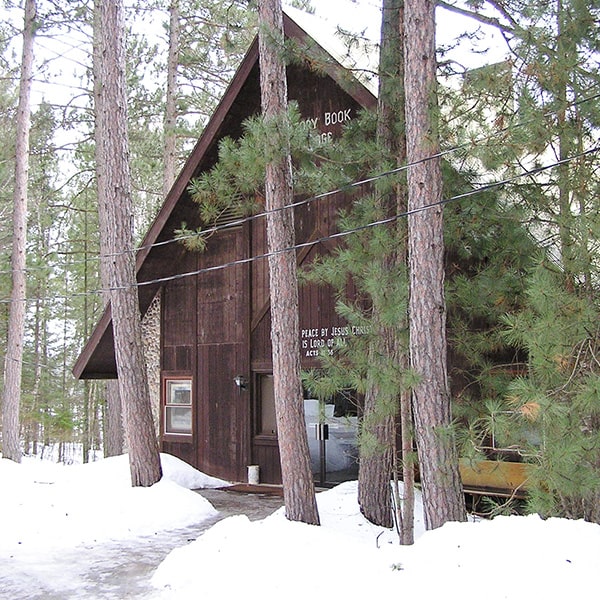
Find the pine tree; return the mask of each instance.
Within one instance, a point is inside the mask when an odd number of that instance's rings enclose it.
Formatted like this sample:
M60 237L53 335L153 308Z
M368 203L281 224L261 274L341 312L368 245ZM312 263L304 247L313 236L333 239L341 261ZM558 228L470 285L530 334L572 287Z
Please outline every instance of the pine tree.
M39 444L46 436L45 427L53 428L52 409L59 413L59 407L67 406L68 385L53 387L57 380L50 375L62 374L62 365L65 358L57 347L52 344L51 321L61 319L65 300L63 291L60 286L61 272L53 243L57 228L55 224L60 223L63 203L63 198L55 188L55 182L58 171L58 159L54 150L53 137L57 129L57 123L53 109L48 103L43 102L32 115L30 168L29 173L30 200L29 204L27 260L27 276L31 299L26 327L26 343L24 349L24 361L22 405L22 434L25 452L37 454ZM69 418L71 425L69 433L73 430L73 418ZM60 413L72 415L72 410ZM54 298L59 293L61 298Z
M599 124L597 66L599 12L595 4L558 0L548 3L503 2L500 15L511 50L510 62L469 75L463 106L486 106L487 114L475 110L466 115L462 136L478 129L480 136L470 155L498 179L506 178L506 205L518 210L541 252L530 253L536 264L522 267L528 270L524 300L508 308L506 341L517 347L526 367L512 383L505 379L496 389L504 389L504 400L493 407L504 407L511 416L504 424L513 431L503 439L515 441L515 431L522 431L522 438L516 447L539 466L531 483L531 509L544 514L577 517L598 521L599 490L597 366L598 334L597 260L594 253L598 243L597 164L595 133ZM558 164L535 175L525 171L550 166L554 161Z
M287 106L286 70L281 54L283 35L283 20L280 0L259 0L259 46L261 101L263 119L267 122L273 133L266 148L265 203L267 214L267 244L269 255L269 286L271 302L271 331L275 406L286 515L288 519L319 525L319 519L310 464L308 443L305 426L299 343L298 284L296 269L296 255L293 250L281 251L295 246L295 233L293 208L282 210L294 200Z
M407 161L411 166L408 172L408 246L410 286L409 321L411 365L420 380L412 389L416 440L423 491L425 522L428 529L439 527L448 521L466 521L465 503L458 467L458 459L451 424L450 397L447 378L446 317L444 290L444 260L442 181L439 147L437 124L435 35L435 2L407 0L405 4L405 77Z
M518 412L529 420L529 427L539 431L536 443L528 449L540 465L535 474L536 485L531 497L531 508L548 515L560 515L600 522L600 448L598 441L600 435L598 383L600 379L597 356L600 340L598 329L599 304L597 291L598 265L595 255L598 239L597 150L592 152L600 115L598 111L596 65L600 13L594 4L557 0L551 3L528 7L526 12L516 3L507 4L519 26L514 33L515 65L513 86L518 126L507 133L512 153L493 153L495 166L500 162L508 174L518 173L525 166L559 163L544 176L530 177L511 186L511 196L526 208L532 233L546 244L547 253L530 272L528 280L527 308L507 318L509 339L524 349L528 357L528 376L515 380L508 394Z
M121 2L108 2L98 0L95 5L98 15L95 25L95 33L101 59L98 64L96 92L97 150L98 203L102 259L101 266L105 273L103 278L109 285L116 360L120 395L123 401L123 417L133 486L149 486L159 481L162 475L157 442L153 427L147 378L143 354L141 328L135 271L135 261L131 223L132 212L128 155L127 112L127 100L125 91L124 26Z
M171 0L169 7L169 47L167 65L167 81L164 122L163 170L163 196L166 197L176 179L176 162L177 140L176 131L178 84L178 71L180 48L180 5L179 0Z
M412 462L409 457L412 447L412 420L408 390L397 384L393 376L394 385L390 386L389 368L396 369L401 373L408 371L408 349L405 342L406 321L401 316L405 294L398 292L398 282L406 282L406 230L403 222L392 221L389 227L389 242L381 245L379 254L374 257L376 277L386 284L371 287L372 311L370 317L374 334L369 351L369 370L362 417L359 462L358 497L362 512L370 521L383 526L392 527L392 511L390 485L396 466L396 421L402 404L403 444L403 480L405 491L402 506L406 509L401 520L401 537L404 544L412 544L412 529L414 520L412 512ZM404 94L403 85L404 54L401 33L403 26L403 2L383 1L377 124L377 139L383 158L387 156L393 166L404 165L406 157L406 142L404 134ZM375 218L388 219L406 211L406 186L404 181L398 183L392 178L380 180L375 191ZM384 158L379 165L381 171L387 170ZM389 307L395 305L397 310L392 312ZM390 314L394 314L394 318L388 322Z
M177 81L174 112L170 113L167 132L172 129L177 138L176 151L178 164L182 161L182 153L194 143L212 114L256 33L257 10L248 10L248 4L243 0L235 0L224 5L220 0L197 0L192 2L171 2L172 12L178 12L178 26L171 24L169 28L170 35L177 33L179 42L172 50L178 57L176 68ZM171 64L167 70L173 79L175 64Z
M18 93L12 80L14 75L11 66L8 62L3 62L0 80L0 133L5 141L0 151L0 255L0 283L5 290L11 290L11 275L10 264L12 235L11 228L11 217L13 198L15 167L14 163L15 157L15 131L14 126ZM3 301L0 310L0 333L5 340L7 335L9 302L7 296L3 296ZM0 47L4 53L8 32L5 32L5 27L1 27ZM4 365L6 348L1 348L0 356Z
M16 462L21 462L20 431L19 412L20 412L22 367L26 305L26 255L29 149L29 137L31 116L30 97L34 53L33 44L35 32L36 6L35 0L27 0L25 4L21 73L17 119L15 181L13 219L13 240L11 265L12 271L12 285L7 347L5 363L2 414L3 433L2 438L3 456Z

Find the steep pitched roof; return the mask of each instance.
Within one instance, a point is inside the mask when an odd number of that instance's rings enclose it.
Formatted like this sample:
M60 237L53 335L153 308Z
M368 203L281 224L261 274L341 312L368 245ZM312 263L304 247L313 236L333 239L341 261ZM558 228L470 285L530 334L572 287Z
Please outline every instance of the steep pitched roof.
M146 234L137 253L136 262L139 300L141 313L145 313L164 282L159 280L177 276L177 264L186 251L182 244L172 243L174 230L179 229L184 220L189 226L196 227L189 219L198 212L187 191L190 181L217 161L218 141L226 135L234 137L241 134L241 125L246 118L260 112L260 95L258 71L258 43L255 39L216 109L174 183L153 223ZM353 75L349 77L348 70L330 40L328 51L306 31L319 22L298 11L286 9L284 16L284 30L287 38L296 40L307 53L318 57L321 68L363 107L374 107L375 97L357 77L358 72L352 71ZM116 368L110 306L105 309L73 368L74 377L85 379L107 379L116 377ZM327 37L321 27L316 37ZM297 21L303 21L302 27Z

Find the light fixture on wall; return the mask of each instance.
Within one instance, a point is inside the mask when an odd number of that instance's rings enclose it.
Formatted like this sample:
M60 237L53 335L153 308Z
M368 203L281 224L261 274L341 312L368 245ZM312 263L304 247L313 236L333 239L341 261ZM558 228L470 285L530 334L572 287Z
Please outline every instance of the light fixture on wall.
M246 390L248 385L248 381L247 378L241 375L236 375L234 379L234 382L237 387L241 390Z

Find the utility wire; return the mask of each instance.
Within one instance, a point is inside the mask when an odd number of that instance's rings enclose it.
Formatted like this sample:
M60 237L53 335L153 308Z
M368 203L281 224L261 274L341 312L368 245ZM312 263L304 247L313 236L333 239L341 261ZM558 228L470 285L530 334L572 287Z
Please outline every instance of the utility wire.
M236 260L192 271L135 283L130 286L111 287L106 290L95 290L73 294L66 297L56 296L47 300L61 300L69 298L100 295L104 291L114 291L152 285L159 285L193 276L197 276L206 273L265 259L279 254L313 246L326 241L340 238L378 226L392 223L400 219L431 209L458 201L482 193L498 188L524 177L535 175L552 169L583 157L596 153L600 150L600 145L567 158L520 173L495 182L490 182L468 191L424 206L350 229L327 235L310 241L302 242L275 252L267 253ZM0 303L10 303L12 300L5 300Z
M311 196L305 199L293 202L287 205L245 217L226 223L208 228L200 232L172 239L141 246L134 251L151 249L155 247L181 242L202 235L210 235L226 229L236 227L271 214L306 205L318 200L324 199L370 183L374 183L383 178L404 172L414 166L449 155L472 145L474 146L490 140L511 130L519 128L532 122L529 120L502 128L493 133L474 140L468 141L423 158L359 180L350 182L332 190ZM569 104L569 108L600 98L600 93L581 99ZM112 258L120 253L105 255L106 258ZM541 116L548 116L554 113L548 113Z
M349 182L332 190L311 196L268 211L263 211L222 224L206 228L200 232L139 246L134 249L96 256L71 262L63 266L72 266L105 259L111 259L126 254L135 253L171 244L183 242L187 239L193 239L201 235L212 235L224 230L242 225L278 212L307 205L313 202L331 197L368 184L376 182L383 178L402 173L412 167L435 159L442 158L460 150L487 142L512 130L523 127L530 123L532 119L500 128L495 132L441 151L423 158L359 180ZM566 108L571 108L600 98L600 93L588 97L582 98L569 104ZM48 268L48 266L26 268L26 273ZM0 274L10 274L12 270L3 270ZM541 116L550 116L554 113L550 112Z
M207 267L194 271L137 283L137 287L160 284L225 268L245 264L277 255L315 245L328 240L340 238L378 226L392 223L400 219L440 206L455 202L471 196L497 188L523 177L534 175L568 163L581 157L600 151L600 146L598 146L568 158L515 175L496 182L492 182L460 194L411 210L404 212L360 226L294 245L277 251L254 256L243 259L239 259L218 265ZM127 289L123 287L111 289L114 290Z

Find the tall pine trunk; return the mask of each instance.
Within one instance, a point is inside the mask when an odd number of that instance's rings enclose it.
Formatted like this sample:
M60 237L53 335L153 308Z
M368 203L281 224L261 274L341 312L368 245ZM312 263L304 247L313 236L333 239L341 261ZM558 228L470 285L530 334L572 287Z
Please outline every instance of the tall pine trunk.
M123 10L122 0L95 0L96 17L94 21L99 62L95 86L98 170L98 204L103 277L103 283L108 281L119 388L133 486L149 486L159 481L162 475L158 447L153 424L149 390L143 352L142 331L136 280L133 238L133 212L130 181L127 118L127 101L125 79L125 54Z
M281 210L293 201L292 175L289 134L287 120L287 88L285 66L282 58L283 28L281 0L259 0L259 26L260 81L262 110L265 121L274 125L268 147L265 186L267 217L267 237L269 261L271 310L271 333L276 417L286 515L288 519L318 525L319 519L310 464L309 450L305 424L300 359L297 274L296 254L294 250L284 250L294 247L295 237L293 209Z
M397 166L406 165L405 93L404 78L405 59L404 42L404 0L383 0L382 41L381 51L384 58L382 65L383 84L380 89L378 131L379 142L384 145L395 159ZM402 498L396 497L396 514L400 532L400 542L405 545L414 543L414 482L413 424L410 389L400 388L399 396L400 435L401 439L400 458L401 468L397 469L398 459L398 449L394 446L396 454L394 458L394 476L396 480L401 469L403 490ZM394 331L393 343L395 363L400 372L406 372L410 367L409 350L401 332L408 330L408 320L404 317L397 322ZM408 260L407 235L406 223L401 220L396 223L395 232L398 242L393 258L395 269L406 272ZM405 213L407 209L408 195L405 175L401 175L401 179L395 186L392 198L387 207L386 216Z
M572 127L567 116L569 106L568 93L568 81L570 73L568 67L557 71L556 82L557 86L556 95L558 106L557 116L558 142L558 152L561 163L557 168L558 172L558 213L557 218L562 262L564 270L567 290L574 291L575 287L577 264L576 256L577 251L574 233L575 220L572 210L570 167L567 160L573 149L573 137ZM558 59L565 65L571 65L577 49L565 32L567 19L566 12L562 0L557 0L556 11L557 41L557 49Z
M98 201L107 191L100 183L106 179L107 163L102 151L104 138L108 135L108 131L101 129L108 125L99 119L99 111L103 101L102 91L103 87L101 74L102 64L99 14L99 10L95 10L94 17L94 39L93 58L94 80L94 103L96 108L95 145L95 156L98 185ZM104 429L104 456L108 457L122 455L125 451L124 428L120 393L118 380L108 380L104 388L105 400L103 413ZM102 295L105 305L110 304L110 276L108 268L100 268L100 274L103 290ZM86 215L86 232L87 230L87 213Z
M107 380L104 389L105 394L104 417L104 456L108 457L122 455L125 451L125 445L123 425L122 408L118 380Z
M420 379L413 389L413 404L416 440L423 493L426 528L432 529L451 521L466 521L465 502L458 467L458 459L452 427L450 395L447 379L446 312L444 290L444 259L442 179L437 123L438 114L436 84L435 26L435 0L405 0L405 74L407 161L412 165L408 172L408 244L410 283L409 322L411 364Z
M167 86L165 104L164 133L163 160L163 196L166 197L176 179L176 159L177 137L176 133L177 115L177 106L178 86L177 81L179 57L180 33L180 17L179 0L171 0L169 11L169 47L167 69Z
M2 445L3 457L21 463L21 451L19 435L20 421L20 405L23 351L25 330L26 298L26 255L28 202L29 140L31 121L30 95L32 79L33 61L33 48L37 7L35 0L26 0L25 5L22 57L16 130L15 167L15 183L13 199L13 232L11 266L12 272L11 302L9 311L8 330L2 411Z
M375 524L392 527L392 508L390 483L396 464L396 421L401 401L409 402L406 392L377 381L382 376L375 373L368 377L361 428L361 438L370 442L360 444L358 487L359 504L365 517ZM377 139L383 158L401 165L405 160L403 63L404 59L402 38L403 0L383 0L382 13ZM393 324L386 323L384 316L391 305L402 301L392 292L391 298L386 285L380 294L373 296L372 322L377 333L370 347L370 366L377 371L385 370L386 364L394 366L399 372L408 369L407 351L402 340L402 332L408 325L403 319ZM376 258L382 277L395 279L403 271L406 260L406 229L402 223L387 225L392 242L388 252L382 257ZM406 210L406 184L390 185L385 180L376 187L376 202L379 218L389 218ZM405 500L402 504L407 510L401 521L401 538L404 543L412 543L411 527L413 520L412 485L409 477L406 486ZM411 424L407 422L406 435L411 431ZM408 455L402 463L408 465L410 461Z

